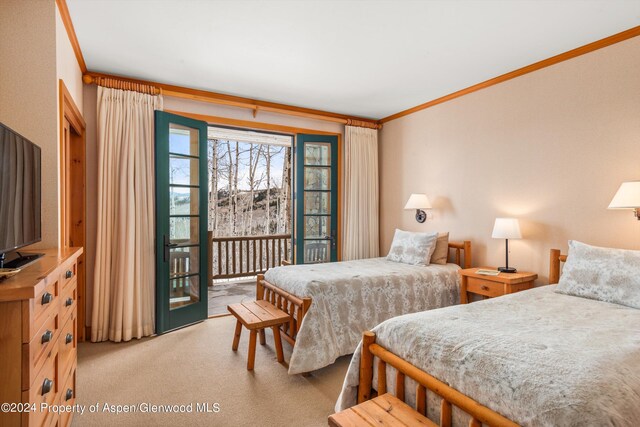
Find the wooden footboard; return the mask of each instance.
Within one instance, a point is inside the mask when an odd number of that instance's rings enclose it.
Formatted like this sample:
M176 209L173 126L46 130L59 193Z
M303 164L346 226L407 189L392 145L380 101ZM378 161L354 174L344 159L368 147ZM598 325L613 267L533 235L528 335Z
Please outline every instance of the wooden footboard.
M358 404L368 400L375 396L390 392L403 402L405 394L405 378L409 377L418 383L416 391L416 411L426 416L427 412L427 389L442 398L440 412L440 427L452 426L452 406L455 406L471 416L470 427L479 427L483 424L491 426L510 427L518 426L518 424L472 399L392 353L383 347L375 343L376 337L374 333L368 331L363 334L362 350L360 365L360 380L358 390ZM396 380L395 393L387 390L386 377L387 365L396 369ZM374 357L378 358L377 368L378 379L377 390L372 389L373 381Z
M306 297L300 298L285 291L265 280L263 275L257 275L257 283L256 292L257 300L264 300L269 302L279 309L290 315L291 318L289 322L281 326L282 333L282 337L294 347L297 334L302 324L302 320L309 309L312 301L310 297Z

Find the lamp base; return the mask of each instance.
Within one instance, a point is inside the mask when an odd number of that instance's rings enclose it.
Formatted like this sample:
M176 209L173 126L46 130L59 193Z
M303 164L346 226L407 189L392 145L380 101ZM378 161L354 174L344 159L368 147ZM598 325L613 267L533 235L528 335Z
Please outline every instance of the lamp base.
M508 267L500 267L499 266L498 271L505 273L516 273L517 271L517 269L516 268Z
M426 212L423 210L418 209L417 208L415 217L417 222L419 223L423 223L426 221L427 217Z

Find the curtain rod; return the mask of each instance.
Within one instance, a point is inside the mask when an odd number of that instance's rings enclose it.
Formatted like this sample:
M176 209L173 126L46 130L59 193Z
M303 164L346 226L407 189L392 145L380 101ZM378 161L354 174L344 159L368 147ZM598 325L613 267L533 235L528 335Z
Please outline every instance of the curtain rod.
M333 122L351 126L356 126L375 129L379 129L383 126L376 121L350 117L338 114L262 101L255 101L251 99L176 86L159 83L89 72L83 75L84 84L95 84L129 90L137 90L116 86L107 86L104 82L115 85L132 84L151 88L158 91L151 94L160 94L168 96L242 108L251 109L255 118L259 110L263 111Z
M160 88L150 85L117 79L106 77L98 77L85 74L82 81L86 84L91 84L93 83L97 85L109 88L133 91L154 95L158 95L162 93Z

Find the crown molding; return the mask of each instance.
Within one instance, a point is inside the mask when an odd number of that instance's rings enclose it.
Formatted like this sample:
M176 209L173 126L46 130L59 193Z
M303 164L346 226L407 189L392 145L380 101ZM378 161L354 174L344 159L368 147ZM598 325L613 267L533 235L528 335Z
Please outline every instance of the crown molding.
M640 25L627 30L571 50L543 60L499 76L444 96L408 109L402 111L379 120L378 123L382 124L414 113L448 101L515 78L559 63L594 51L629 39L640 35Z

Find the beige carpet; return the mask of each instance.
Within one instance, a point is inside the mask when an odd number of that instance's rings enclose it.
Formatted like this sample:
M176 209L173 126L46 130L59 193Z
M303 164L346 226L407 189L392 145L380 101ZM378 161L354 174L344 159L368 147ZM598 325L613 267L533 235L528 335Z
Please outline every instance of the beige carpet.
M235 319L230 316L211 320L161 336L118 344L108 342L99 344L83 343L79 347L77 391L77 404L90 406L98 403L99 410L94 413L75 414L73 426L173 426L178 425L203 426L327 426L327 416L332 413L351 356L343 357L327 368L313 372L311 377L289 376L286 367L276 362L272 335L267 332L267 346L257 346L255 371L246 371L248 333L244 329L238 352L234 353L231 349ZM116 413L102 412L105 403L112 405L161 404L193 404L193 413ZM196 413L196 403L207 404L212 408L216 402L219 406L219 413ZM285 343L285 361L290 357L290 346Z

